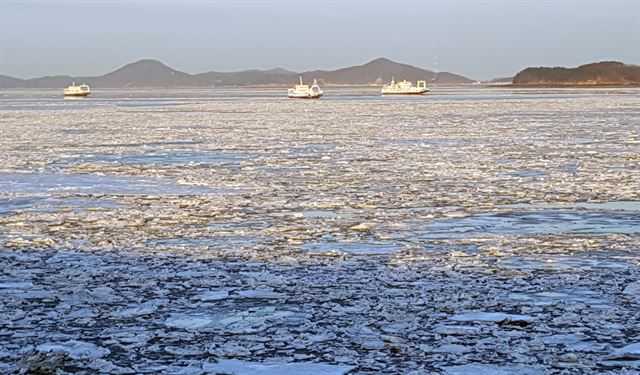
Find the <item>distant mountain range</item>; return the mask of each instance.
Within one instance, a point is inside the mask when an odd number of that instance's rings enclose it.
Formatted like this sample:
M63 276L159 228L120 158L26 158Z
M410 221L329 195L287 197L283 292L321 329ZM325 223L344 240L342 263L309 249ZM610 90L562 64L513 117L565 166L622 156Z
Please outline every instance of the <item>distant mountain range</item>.
M537 86L544 85L636 85L640 84L640 66L634 65L627 65L621 62L609 61L583 65L576 68L552 67L545 67L527 68L518 73L513 79L513 84L518 85L533 85Z
M331 71L316 70L302 73L304 81L310 81L315 78L321 80L326 84L352 84L363 85L387 82L394 78L397 80L405 79L410 81L425 80L437 84L468 84L475 81L462 76L446 72L435 72L415 67L410 65L398 63L385 58L379 58L362 65L349 67Z
M384 58L379 58L363 65L328 71L320 70L297 73L278 68L270 70L248 70L224 73L214 71L196 74L191 74L175 70L156 60L141 60L124 66L110 73L101 76L91 77L49 76L30 79L22 79L0 75L0 88L60 88L68 86L71 82L86 83L95 88L199 88L218 86L278 86L295 84L301 75L306 82L310 82L315 78L325 85L369 85L387 83L393 76L396 80L405 79L413 81L426 80L435 84L467 84L475 81L462 76L446 72L434 72L405 64L401 64Z

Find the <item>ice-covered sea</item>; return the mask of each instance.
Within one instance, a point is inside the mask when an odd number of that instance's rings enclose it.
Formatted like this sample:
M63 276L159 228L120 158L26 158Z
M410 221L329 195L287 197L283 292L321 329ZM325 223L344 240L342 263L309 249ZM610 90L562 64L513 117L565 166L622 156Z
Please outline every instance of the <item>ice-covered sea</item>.
M634 374L640 372L640 89L528 89L437 87L425 97L379 97L375 89L329 89L320 101L285 100L282 90L247 90L97 91L88 99L64 100L57 91L0 91L0 373L37 371L65 373L270 374Z

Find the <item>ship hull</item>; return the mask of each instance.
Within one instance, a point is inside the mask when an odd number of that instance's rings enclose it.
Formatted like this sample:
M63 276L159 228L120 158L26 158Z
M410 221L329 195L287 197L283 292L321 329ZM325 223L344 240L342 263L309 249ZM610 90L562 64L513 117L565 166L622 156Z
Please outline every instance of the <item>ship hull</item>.
M91 94L88 92L83 92L81 93L64 93L64 96L69 97L85 97Z
M410 92L382 92L381 95L422 95L430 91L428 90L420 90L422 91Z
M296 99L318 99L323 95L288 95L289 98Z

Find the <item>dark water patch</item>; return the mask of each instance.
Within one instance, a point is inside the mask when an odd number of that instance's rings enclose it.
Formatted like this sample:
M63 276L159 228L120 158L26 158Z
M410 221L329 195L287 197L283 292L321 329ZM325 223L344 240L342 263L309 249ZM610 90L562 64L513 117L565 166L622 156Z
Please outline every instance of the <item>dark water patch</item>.
M0 110L27 110L31 111L50 110L60 110L83 109L102 107L111 105L108 102L92 100L92 98L63 98L61 94L57 94L52 97L15 98L0 100Z
M295 155L312 155L314 156L324 154L335 150L336 146L333 144L313 143L309 143L304 146L293 149L292 152Z
M170 165L191 164L231 164L238 163L246 159L248 155L243 153L223 152L191 151L152 151L144 153L99 154L82 155L59 160L53 164L79 164L81 163L135 165L162 165L166 166Z
M518 171L508 172L501 175L504 177L544 177L549 176L549 173L545 171L533 170L522 170Z
M97 131L95 129L85 128L69 128L65 129L62 129L61 132L65 134L83 135L88 134L93 134Z
M404 247L398 244L386 242L320 242L318 243L308 243L301 246L302 250L314 253L330 253L334 252L338 253L359 254L359 255L370 254L374 255L379 254L387 254L396 252L402 250Z
M423 251L434 253L447 253L456 252L463 253L469 255L473 255L478 253L478 247L475 245L443 245L427 244L423 246Z
M261 229L269 227L269 223L265 221L254 220L252 221L242 221L238 222L234 221L234 222L229 221L223 222L216 222L208 224L207 227L210 228L222 231L227 231L236 230L240 228L245 228L256 229L261 228Z
M594 256L595 253L588 253L577 255L548 255L542 254L527 256L514 256L498 260L497 265L502 268L509 269L565 272L569 270L573 270L582 272L603 271L625 272L630 269L637 267L628 261L628 257L615 255L611 252L605 252Z
M101 144L95 145L95 147L142 147L155 146L178 145L190 145L201 144L201 141L189 140L185 140L181 141L177 140L178 141L158 141L152 142L130 143L123 143Z
M99 198L101 199L79 198L75 197L71 198L36 196L16 196L18 197L0 198L0 216L12 214L18 212L57 212L63 209L70 209L77 211L100 208L111 209L122 207L124 205L114 200Z
M295 174L300 174L300 173L308 170L308 168L294 167L262 167L257 169L266 174L282 175Z
M118 102L116 106L126 108L131 107L135 108L138 107L153 107L176 106L189 104L191 104L194 102L181 102L161 100L156 99L152 101L138 101L140 100L132 101L128 101Z
M629 212L610 212L579 210L565 210L547 209L536 211L524 211L483 213L459 219L450 219L437 221L427 225L426 229L417 235L418 238L425 239L465 238L492 235L520 235L566 233L581 234L599 234L614 233L633 234L640 233L640 214Z
M147 178L124 177L108 175L74 174L42 173L0 173L0 191L9 193L34 194L100 194L123 195L156 194L194 194L223 192L203 187L179 185L173 181Z
M636 169L621 167L612 167L607 170L607 173L639 173L640 171L640 169Z
M563 164L558 167L559 170L567 173L575 175L578 171L578 165L573 163L565 163L567 164Z
M611 201L609 202L585 202L563 203L543 203L529 204L527 203L521 204L501 205L500 207L510 209L549 209L582 210L605 211L633 211L640 212L640 202L636 201Z
M442 146L454 146L471 144L474 142L470 140L460 139L435 138L430 139L396 139L389 141L384 140L381 144L407 145L424 146L433 146L437 147Z
M272 238L238 235L222 235L218 236L188 237L174 237L162 239L146 240L146 246L180 247L178 246L210 246L217 247L221 246L232 247L246 247L258 244L259 243L271 241Z
M581 288L575 289L566 289L552 290L529 293L518 292L510 293L506 298L502 299L506 302L512 302L524 303L539 306L545 306L554 305L560 302L577 303L589 304L591 307L598 306L602 308L609 308L611 303L608 298L604 298L600 293L592 290Z

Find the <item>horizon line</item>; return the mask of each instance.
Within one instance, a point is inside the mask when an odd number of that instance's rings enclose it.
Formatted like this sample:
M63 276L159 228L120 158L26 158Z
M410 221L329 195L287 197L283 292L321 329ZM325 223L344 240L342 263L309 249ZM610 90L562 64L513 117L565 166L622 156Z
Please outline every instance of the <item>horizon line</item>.
M476 80L463 75L445 70L437 71L406 63L399 62L383 56L380 56L360 64L350 65L341 67L334 69L312 69L304 71L297 71L291 70L278 66L272 68L264 69L251 68L247 69L225 71L209 70L200 72L192 73L185 71L176 69L161 60L153 58L143 58L121 65L118 67L105 73L98 75L86 75L64 74L50 74L26 78L0 73L1 76L23 80L28 80L52 77L73 77L90 78L99 77L116 71L132 64L148 61L157 62L177 72L193 75L209 73L213 72L218 73L235 73L251 71L260 71L262 72L280 69L289 72L296 74L303 74L316 71L332 71L354 67L362 66L378 60L387 60L396 64L405 65L435 73L448 73L458 75L471 80Z

